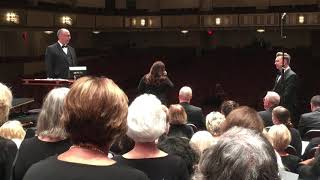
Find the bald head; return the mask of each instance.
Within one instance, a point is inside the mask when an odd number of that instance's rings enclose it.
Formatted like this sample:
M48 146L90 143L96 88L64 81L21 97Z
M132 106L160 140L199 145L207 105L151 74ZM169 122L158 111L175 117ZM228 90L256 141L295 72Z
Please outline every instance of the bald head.
M182 102L186 102L190 103L190 102L192 98L192 89L190 87L186 86L185 86L181 88L179 92L179 100L180 104Z

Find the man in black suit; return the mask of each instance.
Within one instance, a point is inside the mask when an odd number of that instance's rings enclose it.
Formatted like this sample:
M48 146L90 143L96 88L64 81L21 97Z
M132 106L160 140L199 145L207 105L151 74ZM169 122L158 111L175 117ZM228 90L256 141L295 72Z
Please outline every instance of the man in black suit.
M71 38L70 33L67 29L63 28L58 30L57 34L58 38L58 42L55 43L47 47L45 54L45 60L47 71L47 77L50 78L59 78L66 79L70 78L69 71L69 67L72 66L76 66L77 62L75 51L72 47L68 45L69 42Z
M312 112L303 114L301 115L298 130L299 128L300 133L302 136L308 131L312 129L320 129L320 95L317 95L312 97L310 103Z
M272 110L279 105L280 101L280 97L278 93L272 91L268 91L266 95L263 100L264 109L266 110L258 112L262 119L264 123L265 127L271 126L273 125L272 118Z
M190 102L192 98L192 90L190 87L186 86L185 86L181 88L179 92L179 102L184 108L187 114L187 122L190 123L194 124L198 129L198 130L202 130L206 129L202 110L201 108L191 105Z
M281 98L280 103L280 105L288 109L291 115L292 122L296 128L298 124L297 111L297 93L298 79L296 73L289 67L291 58L289 54L280 52L276 53L275 65L277 69L281 74L277 76L273 90L279 94Z

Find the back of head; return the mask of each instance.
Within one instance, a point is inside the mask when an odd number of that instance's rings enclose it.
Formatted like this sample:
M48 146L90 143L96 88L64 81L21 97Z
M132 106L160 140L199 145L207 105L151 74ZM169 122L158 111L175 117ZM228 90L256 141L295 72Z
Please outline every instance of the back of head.
M273 91L268 91L264 99L264 100L268 102L268 106L270 106L267 108L273 108L279 105L280 101L280 97L279 94Z
M156 96L149 94L144 94L139 96L133 101L129 107L128 118L128 128L127 135L136 142L142 142L140 143L149 142L153 142L161 136L165 132L166 128L166 114L163 109L162 105L160 101Z
M314 108L315 109L316 109L320 108L320 95L316 95L312 97L310 102L311 104Z
M235 126L237 126L251 129L255 130L259 132L263 132L264 125L262 120L259 114L253 109L247 106L242 106L234 110L227 116L225 121L222 124L222 128L221 126L222 132L224 132Z
M150 69L150 70L146 77L147 79L147 83L152 84L158 84L164 79L165 75L165 64L161 61L157 61L155 62L154 62Z
M37 135L40 136L44 136L54 138L62 138L62 139L66 137L66 134L64 126L62 122L61 123L61 118L64 102L64 100L66 96L69 91L69 88L68 88L62 87L64 88L57 88L50 91L47 95L43 103L41 111L38 117L37 126Z
M192 98L192 89L190 87L186 86L185 86L181 88L179 92L179 101L182 102L190 102L190 101Z
M0 84L0 125L1 125L8 120L9 113L12 103L12 93L10 89L5 85L1 83Z
M170 124L186 124L187 122L187 115L185 109L179 104L172 104L171 106L170 104L169 111L169 120Z
M281 106L278 106L274 108L272 112L272 118L278 120L280 124L284 124L285 125L289 128L293 127L292 122L291 124L290 112L285 108Z
M69 92L66 97L62 118L64 121L66 130L69 135L72 142L77 145L88 144L96 146L100 148L109 148L113 141L121 136L126 132L127 126L126 121L128 110L128 99L124 92L110 79L106 78L92 77L82 77L73 83Z
M272 142L271 142L275 150L279 151L277 152L281 152L285 151L285 150L290 143L291 141L291 134L287 127L285 125L281 124L277 125L273 125L270 129L269 128L268 135Z
M206 120L206 127L209 132L214 136L219 136L221 133L221 126L222 122L226 121L225 120L225 116L222 114L218 112L214 112L207 115Z
M3 124L0 128L0 136L5 138L8 139L16 139L23 140L25 136L26 132L24 130L20 121L14 120L12 121L8 121Z
M199 131L195 133L190 140L190 145L192 148L199 156L200 157L205 150L215 143L214 137L207 131Z
M234 127L222 135L222 136L216 145L212 146L206 150L200 160L198 174L196 174L195 179L200 180L279 180L276 155L271 145L265 137L259 132L244 128L238 127Z
M230 100L226 101L224 101L221 106L221 113L225 115L226 116L233 110L237 108L238 106L239 108L239 104L237 102Z
M158 148L167 153L172 155L176 155L180 157L185 161L188 168L190 175L193 171L193 165L196 163L197 159L196 153L193 150L190 146L189 144L189 140L186 138L178 137L170 136L172 137L168 137L158 143Z

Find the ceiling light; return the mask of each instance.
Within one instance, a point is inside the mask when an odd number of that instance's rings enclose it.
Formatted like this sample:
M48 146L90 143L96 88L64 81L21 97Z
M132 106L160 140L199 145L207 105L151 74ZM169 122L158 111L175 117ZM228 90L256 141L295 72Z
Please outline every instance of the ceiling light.
M185 34L189 32L188 30L181 30L181 33Z
M51 34L55 32L49 30L48 31L44 31L45 34Z
M16 13L12 12L7 12L5 16L6 16L6 20L7 22L11 22L17 24L19 23L19 17Z
M102 32L100 31L95 30L91 32L94 34L98 34Z

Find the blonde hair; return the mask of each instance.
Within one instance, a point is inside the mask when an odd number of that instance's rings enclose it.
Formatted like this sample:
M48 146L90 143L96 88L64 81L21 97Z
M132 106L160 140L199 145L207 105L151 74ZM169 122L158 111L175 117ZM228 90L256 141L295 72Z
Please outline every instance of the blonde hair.
M214 136L219 136L221 133L221 123L225 121L225 117L222 113L218 112L212 112L206 116L206 127L209 132Z
M275 150L279 152L284 151L290 143L291 141L291 134L287 127L283 124L278 124L280 125L274 125L269 129L268 134L272 144Z
M186 124L187 122L187 115L185 109L179 104L172 104L174 105L170 105L169 110L169 120L170 124Z
M3 124L0 128L0 136L5 138L8 139L16 139L23 140L25 136L26 133L21 124L20 121L14 120L12 121L8 121Z
M10 89L5 85L1 83L0 84L0 126L8 120L9 113L12 103L12 93Z
M190 144L191 147L200 157L204 151L205 150L215 143L214 136L213 138L212 134L207 131L199 131L195 133L190 140L189 144Z

